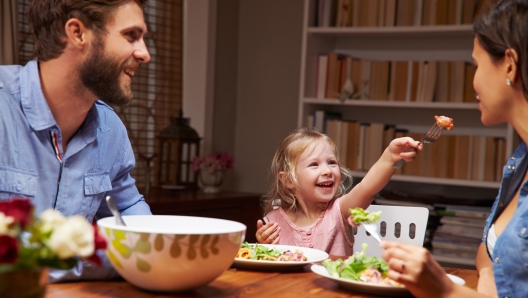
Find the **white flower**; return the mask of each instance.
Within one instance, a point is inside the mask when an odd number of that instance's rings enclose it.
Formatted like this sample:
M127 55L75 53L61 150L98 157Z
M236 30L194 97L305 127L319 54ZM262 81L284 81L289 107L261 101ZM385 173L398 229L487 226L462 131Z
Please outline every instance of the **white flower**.
M66 259L75 256L84 257L88 257L92 255L94 251L94 237L93 228L83 216L75 215L70 217L63 223L55 228L49 240L48 245L57 256L62 259Z
M9 234L9 225L13 223L14 222L14 218L10 216L4 216L6 215L2 212L0 212L0 235L7 234Z
M47 233L51 231L56 227L63 224L67 219L66 217L65 217L59 212L51 208L46 210L40 215L40 219L42 223L40 227L40 231L43 233Z

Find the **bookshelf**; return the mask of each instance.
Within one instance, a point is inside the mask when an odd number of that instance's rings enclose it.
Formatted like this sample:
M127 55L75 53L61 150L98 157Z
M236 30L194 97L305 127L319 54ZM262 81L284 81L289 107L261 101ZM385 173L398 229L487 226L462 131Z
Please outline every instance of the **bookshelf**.
M364 123L381 123L393 125L416 135L423 134L434 124L434 115L445 115L454 119L455 127L452 131L444 132L442 138L461 136L491 138L504 140L503 149L499 151L492 181L474 177L470 174L464 179L423 175L411 175L397 172L390 181L400 189L429 188L452 193L463 187L469 195L474 189L476 193L496 193L500 185L499 179L502 169L501 164L509 156L516 145L513 128L505 124L491 127L482 126L477 103L468 101L459 102L447 101L436 101L436 92L431 101L408 100L394 101L374 97L349 99L329 98L326 93L322 97L318 92L320 77L319 63L320 56L331 53L355 59L374 61L425 61L447 62L462 61L467 64L472 63L471 54L473 46L472 24L423 25L420 21L424 19L423 9L426 0L413 0L415 10L413 25L369 26L350 26L340 27L331 22L326 26L318 26L320 5L325 2L336 4L349 3L349 8L353 7L353 3L360 0L345 1L339 0L305 0L301 56L301 73L298 112L298 127L307 126L318 110L339 115L342 120ZM438 261L463 265L472 265L472 262L439 257ZM429 153L436 144L426 145L422 153L427 164L433 156ZM352 169L353 177L363 177L368 169ZM446 166L457 167L458 163L450 159ZM391 2L391 0L377 0L378 4ZM477 11L478 0L473 8ZM495 196L486 196L487 201ZM471 156L473 151L468 151L467 155ZM459 0L450 2L466 3ZM476 148L476 142L470 148ZM339 88L343 85L341 80ZM369 84L373 84L372 78Z

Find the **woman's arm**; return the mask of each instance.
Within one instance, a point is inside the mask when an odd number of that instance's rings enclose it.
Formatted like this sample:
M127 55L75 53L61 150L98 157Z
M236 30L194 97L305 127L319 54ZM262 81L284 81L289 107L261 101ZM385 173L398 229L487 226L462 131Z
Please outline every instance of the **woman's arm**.
M477 287L477 291L484 294L488 295L492 297L498 297L497 291L494 279L493 264L489 257L487 253L485 244L481 243L478 249L476 259L476 268L478 272L479 278Z
M430 252L425 248L399 242L383 241L379 245L385 249L382 256L389 266L388 277L405 285L414 296L419 297L435 298L482 297L490 297L477 292L467 287L454 284L447 276L442 268L434 259Z

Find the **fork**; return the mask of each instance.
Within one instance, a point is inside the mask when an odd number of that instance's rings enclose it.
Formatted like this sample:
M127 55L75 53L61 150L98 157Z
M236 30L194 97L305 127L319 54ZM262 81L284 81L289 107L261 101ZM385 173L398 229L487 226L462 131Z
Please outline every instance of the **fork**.
M444 127L440 125L438 125L436 121L433 125L425 135L421 142L418 144L433 143L439 139L444 129ZM402 167L401 166L405 163L405 159L401 159L393 164L393 168L397 169Z
M371 234L378 242L381 242L381 238L378 231L378 225L372 222L363 222L362 224L367 232Z

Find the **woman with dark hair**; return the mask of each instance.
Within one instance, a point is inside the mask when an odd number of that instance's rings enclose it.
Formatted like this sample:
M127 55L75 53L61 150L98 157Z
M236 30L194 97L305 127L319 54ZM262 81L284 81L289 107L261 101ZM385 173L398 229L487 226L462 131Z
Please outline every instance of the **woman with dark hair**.
M472 57L476 67L473 83L481 113L481 122L487 126L507 123L515 129L522 141L504 167L501 187L485 226L482 242L477 253L476 264L479 275L477 293L466 287L455 285L448 279L443 270L426 249L393 242L385 242L380 245L385 248L383 255L390 268L389 277L405 285L417 297L497 297L528 297L528 159L527 155L528 125L528 0L499 0L492 5L489 11L478 17L473 27L475 35Z

